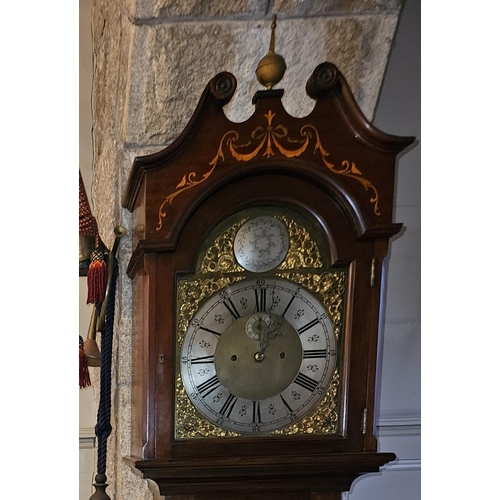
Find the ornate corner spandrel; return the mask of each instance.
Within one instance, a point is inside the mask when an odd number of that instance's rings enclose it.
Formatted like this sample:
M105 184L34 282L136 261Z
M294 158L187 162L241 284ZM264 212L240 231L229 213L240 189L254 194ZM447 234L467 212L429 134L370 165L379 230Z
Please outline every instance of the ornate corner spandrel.
M277 272L277 276L290 280L304 286L310 291L320 296L323 303L329 313L334 326L334 330L337 341L341 339L345 298L347 274L347 270L343 270L330 271L319 273L281 272Z
M325 267L325 260L320 251L317 241L311 235L307 229L292 219L284 216L277 216L286 226L289 232L290 246L284 262L278 268L278 270L295 269L312 269Z
M239 229L249 218L246 217L232 225L226 230L216 237L213 243L205 252L200 265L199 272L203 274L208 273L219 273L217 272L228 273L243 272L244 270L237 262L234 255L233 249L235 237Z

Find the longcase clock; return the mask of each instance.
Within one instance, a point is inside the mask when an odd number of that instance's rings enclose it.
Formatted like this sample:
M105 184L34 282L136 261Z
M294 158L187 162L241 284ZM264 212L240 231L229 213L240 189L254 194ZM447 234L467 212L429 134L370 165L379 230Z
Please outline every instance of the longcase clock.
M164 496L187 495L194 499L252 499L339 498L357 476L374 471L396 457L391 453L378 453L373 431L373 417L382 263L387 253L389 239L402 228L391 219L396 158L415 138L390 136L374 128L361 113L341 73L331 62L318 66L305 86L308 95L317 102L312 112L304 118L291 117L281 104L282 90L270 89L256 92L254 114L244 123L232 123L222 111L235 92L236 80L230 73L220 73L208 83L188 127L173 144L156 154L135 158L123 205L134 213L135 247L127 272L133 281L135 326L133 351L132 456L125 459L141 477L155 480Z

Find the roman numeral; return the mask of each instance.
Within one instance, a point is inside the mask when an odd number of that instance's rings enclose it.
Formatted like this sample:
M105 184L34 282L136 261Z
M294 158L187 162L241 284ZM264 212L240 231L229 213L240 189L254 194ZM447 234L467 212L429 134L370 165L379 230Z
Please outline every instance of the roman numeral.
M312 392L315 390L319 382L307 376L300 372L299 373L294 382L298 385Z
M315 318L315 319L311 321L297 330L297 333L300 335L306 331L310 329L319 323L319 319L317 318Z
M267 288L260 288L259 290L255 289L254 290L255 294L256 306L256 311L259 312L265 312L266 310L266 300Z
M213 363L214 361L214 355L209 355L211 356L207 356L194 358L191 359L191 364L196 364Z
M204 398L209 394L219 387L221 385L216 375L214 375L214 376L198 386L197 385L197 389L201 396Z
M218 332L210 329L204 326L200 326L199 328L207 332L211 333L217 337L220 337L221 335L222 334Z
M304 353L303 358L305 359L318 358L326 358L326 349L319 349L315 350L305 350Z
M280 393L280 395L281 399L283 403L287 409L290 414L294 411L292 409L286 401Z
M260 402L261 401L253 401L253 423L260 424L261 422Z
M230 298L228 298L223 300L223 305L227 308L234 320L235 320L241 317L237 310Z
M229 395L223 406L220 411L220 415L225 415L228 419L235 405L238 398L231 394L229 394Z
M296 296L297 295L293 295L286 307L282 315L283 318L286 314L289 308L294 300Z

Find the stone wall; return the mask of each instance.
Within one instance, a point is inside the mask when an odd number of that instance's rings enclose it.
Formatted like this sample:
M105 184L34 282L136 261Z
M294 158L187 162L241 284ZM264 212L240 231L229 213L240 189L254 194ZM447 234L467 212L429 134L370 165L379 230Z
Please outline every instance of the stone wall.
M134 157L162 150L180 134L190 118L207 82L220 71L230 71L238 80L238 90L225 112L232 121L243 121L253 113L251 98L261 88L253 74L259 61L268 51L272 13L277 13L276 50L286 60L287 72L277 88L285 88L284 105L290 114L301 117L309 113L315 103L305 94L305 83L320 62L331 61L343 72L362 110L370 120L373 115L400 9L400 0L241 0L225 1L203 0L93 0L92 26L93 40L93 192L94 211L103 240L110 247L113 242L113 227L120 223L130 230L130 214L121 207L121 198ZM153 495L146 482L134 475L121 459L130 453L131 321L131 285L125 271L131 252L129 235L122 242L119 253L121 274L118 287L113 364L114 391L112 417L113 432L108 442L108 494L115 499L152 499Z

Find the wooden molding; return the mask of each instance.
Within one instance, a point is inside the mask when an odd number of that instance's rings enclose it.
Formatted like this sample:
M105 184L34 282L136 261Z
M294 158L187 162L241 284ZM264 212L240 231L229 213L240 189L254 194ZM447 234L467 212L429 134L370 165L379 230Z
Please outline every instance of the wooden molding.
M79 428L79 449L90 449L96 447L96 443L95 430L94 428Z

